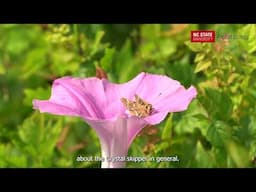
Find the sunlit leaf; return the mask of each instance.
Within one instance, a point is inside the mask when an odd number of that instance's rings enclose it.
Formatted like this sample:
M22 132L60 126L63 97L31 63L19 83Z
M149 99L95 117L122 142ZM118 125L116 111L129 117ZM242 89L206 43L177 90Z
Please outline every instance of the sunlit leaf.
M185 42L185 43L191 50L195 52L199 52L203 50L203 44L199 43L195 43L188 41Z
M201 71L203 71L210 67L212 63L211 61L202 61L198 63L196 67L194 72L197 73Z

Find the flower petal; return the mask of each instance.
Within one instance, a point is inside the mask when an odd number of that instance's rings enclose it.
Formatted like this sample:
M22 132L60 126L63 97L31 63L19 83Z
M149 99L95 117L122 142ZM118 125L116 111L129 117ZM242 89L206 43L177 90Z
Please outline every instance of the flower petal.
M47 101L33 100L34 108L38 109L42 112L46 112L59 115L66 115L85 116L93 118L103 118L103 114L98 105L103 103L95 102L95 98L87 92L86 92L80 79L68 77L64 77L54 81L52 88L51 98ZM88 84L92 84L92 86L96 87L96 82L97 82L96 78L88 78L87 80ZM102 96L100 88L95 90L98 94ZM100 86L99 82L97 86Z
M58 104L51 102L47 101L33 100L33 108L35 109L39 109L42 113L46 112L58 115L78 116L79 115L79 111L76 110L69 107Z
M190 88L186 90L184 87L181 87L173 93L166 97L160 102L154 105L155 109L158 111L159 111L178 112L186 110L192 99L196 97L197 93L196 89L192 86Z
M155 125L158 124L165 119L165 118L169 112L167 111L163 111L165 112L158 112L151 115L145 118L144 118L147 123L151 125Z
M49 99L51 100L58 101L56 102L62 101L62 104L65 105L59 96L59 94L55 92L56 87L62 87L63 89L62 94L63 92L70 95L72 97L71 99L77 103L76 108L77 109L81 111L83 115L93 118L98 119L104 118L104 115L101 109L105 107L104 93L102 85L101 80L100 80L96 78L88 78L84 80L79 78L63 78L55 80L53 87L52 95L54 95ZM63 97L65 98L63 99L70 100L70 98Z
M89 78L83 79L79 78L65 77L55 80L52 87L52 91L50 99L45 101L35 100L33 102L35 109L38 109L42 112L46 112L59 115L73 115L95 119L110 119L115 117L125 111L120 99L123 97L127 98L131 98L134 94L134 87L138 87L143 78L145 74L141 73L140 75L128 82L123 84L118 84L110 83L107 79Z
M135 91L135 93L141 97L141 98L149 103L154 104L161 101L161 99L174 92L181 87L179 82L168 77L163 75L158 75L146 73L140 73L145 75L144 76L143 80L140 83L138 87L134 87Z

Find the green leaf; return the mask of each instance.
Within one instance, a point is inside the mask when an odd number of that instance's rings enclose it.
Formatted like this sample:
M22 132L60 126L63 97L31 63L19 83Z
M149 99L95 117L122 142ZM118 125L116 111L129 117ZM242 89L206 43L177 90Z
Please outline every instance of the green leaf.
M177 134L192 133L193 133L195 128L199 128L203 135L206 135L207 128L209 125L209 121L207 111L203 108L202 104L197 100L199 99L196 99L192 101L187 110L184 112L175 126L175 130ZM177 114L173 114L176 115L177 117Z
M256 127L254 123L255 123L253 118L249 116L245 115L247 116L242 117L240 120L238 127L237 126L234 130L234 135L238 142L244 146L244 147L249 148L255 143L256 137Z
M28 37L29 32L25 30L19 30L19 32L18 34L16 30L12 30L7 34L8 36L8 42L6 47L7 51L11 53L12 54L16 55L21 53L26 50L29 46L30 41L27 41L29 40L23 37ZM19 26L15 27L18 28L18 27Z
M102 39L105 33L104 31L98 31L96 34L96 36L94 42L92 46L92 49L90 53L90 56L93 56L97 51L99 47L100 42Z
M226 132L221 129L219 128L221 127L215 127L213 124L208 128L207 137L211 142L214 146L215 147L223 147L224 145L223 141L221 137L221 134L225 134L223 133ZM219 132L222 131L221 133Z
M105 54L100 61L100 64L103 69L107 71L111 71L113 58L115 51L115 49L113 48L106 48L105 50Z
M196 151L197 149L196 158L195 156L197 164L196 167L201 168L212 168L216 166L215 163L212 153L209 151L207 151L205 150L200 142L197 142Z
M234 162L235 162L236 166L236 167L243 168L248 167L250 162L250 159L249 154L247 149L240 145L232 141L229 141L227 144L227 149L229 154Z
M52 120L45 121L45 117L49 115L43 114L38 113L40 112L35 112L21 124L18 128L18 133L19 139L13 139L13 142L17 148L26 154L29 162L29 166L34 167L47 167L53 164L52 160L54 153L54 149L62 127L62 123L61 119L56 122Z
M158 40L158 38L160 35L161 29L161 25L159 24L145 24L141 26L141 34L142 38L146 41L154 41Z
M194 73L199 73L197 72L203 71L209 68L212 64L212 62L210 61L202 61L198 63L195 69Z
M55 51L54 52L52 55L52 60L53 64L51 66L51 71L53 71L55 75L61 76L65 75L69 72L75 72L78 70L79 66L79 62L78 62L75 54L71 52L67 52L67 51L63 49L59 49Z
M5 73L5 69L0 59L0 75Z
M172 141L172 145L168 154L175 155L177 155L180 160L179 164L174 165L177 167L196 167L193 164L194 161L195 163L197 138L194 137L193 134L187 134L185 135L177 136L173 137ZM169 166L173 165L174 166L173 162L169 164Z
M36 89L25 89L24 91L25 97L23 101L24 104L28 106L32 106L32 103L33 99L38 99L45 100L49 98L50 94L50 88L46 89L44 89L40 87Z
M241 37L245 37L245 39L240 38L240 45L244 47L247 51L250 54L256 51L256 41L255 37L256 33L256 25L254 24L249 24L247 25L246 25L239 30Z
M165 123L164 129L163 129L161 138L163 139L161 140L166 140L171 139L172 129L172 119L173 115L172 113L170 114L169 115Z
M203 44L201 43L193 43L189 41L186 41L185 43L191 50L195 52L199 52L204 50Z
M195 58L194 62L198 63L198 62L202 61L205 57L205 53L198 53Z
M231 138L231 134L228 125L225 123L220 121L216 121L209 126L206 137L211 143L214 147L219 148L224 148L225 144L226 141Z
M26 167L26 163L27 163L25 155L23 154L12 146L8 144L7 145L1 144L0 145L0 167L3 168L17 168Z
M189 62L190 62L188 57L184 57L181 61L174 61L174 63L166 64L164 67L164 68L166 72L162 74L165 74L167 71L168 76L181 82L181 84L185 86L185 87L189 87L192 84L197 83L195 82L196 78L196 74L194 72L193 65L189 64ZM161 68L157 66L156 66L156 68Z
M42 48L40 49L31 50L28 54L25 61L24 65L22 69L23 70L21 75L22 75L23 78L27 78L32 75L41 71L42 69L43 71L46 64L46 51L48 51L44 48Z
M160 50L160 56L163 57L167 57L174 53L175 53L176 49L176 42L174 40L168 39L161 39L163 40L159 42Z
M118 82L121 83L125 82L131 79L136 75L137 75L140 70L140 65L136 64L135 59L134 61L132 49L131 42L132 41L128 40L126 42L121 49L120 52L115 52L117 53L115 59L114 63L115 67L115 73L118 74L118 78L119 78Z
M232 101L228 95L219 91L219 90L208 88L205 89L206 97L200 97L200 99L204 107L213 118L217 120L227 120L231 118L231 116L233 109L233 105Z

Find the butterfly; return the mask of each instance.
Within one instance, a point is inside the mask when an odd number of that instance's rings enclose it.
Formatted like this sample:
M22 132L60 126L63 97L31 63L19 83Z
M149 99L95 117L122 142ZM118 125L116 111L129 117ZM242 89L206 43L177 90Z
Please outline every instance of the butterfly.
M152 105L148 103L142 99L136 94L135 95L135 101L131 101L125 98L121 98L121 101L126 108L130 113L131 114L137 116L141 118L146 117L150 115L153 109Z

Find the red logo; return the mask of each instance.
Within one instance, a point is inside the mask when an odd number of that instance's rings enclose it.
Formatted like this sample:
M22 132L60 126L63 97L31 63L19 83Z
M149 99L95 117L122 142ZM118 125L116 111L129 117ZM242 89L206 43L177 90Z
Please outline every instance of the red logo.
M191 31L191 42L215 42L215 31L211 30L198 30L194 31Z

